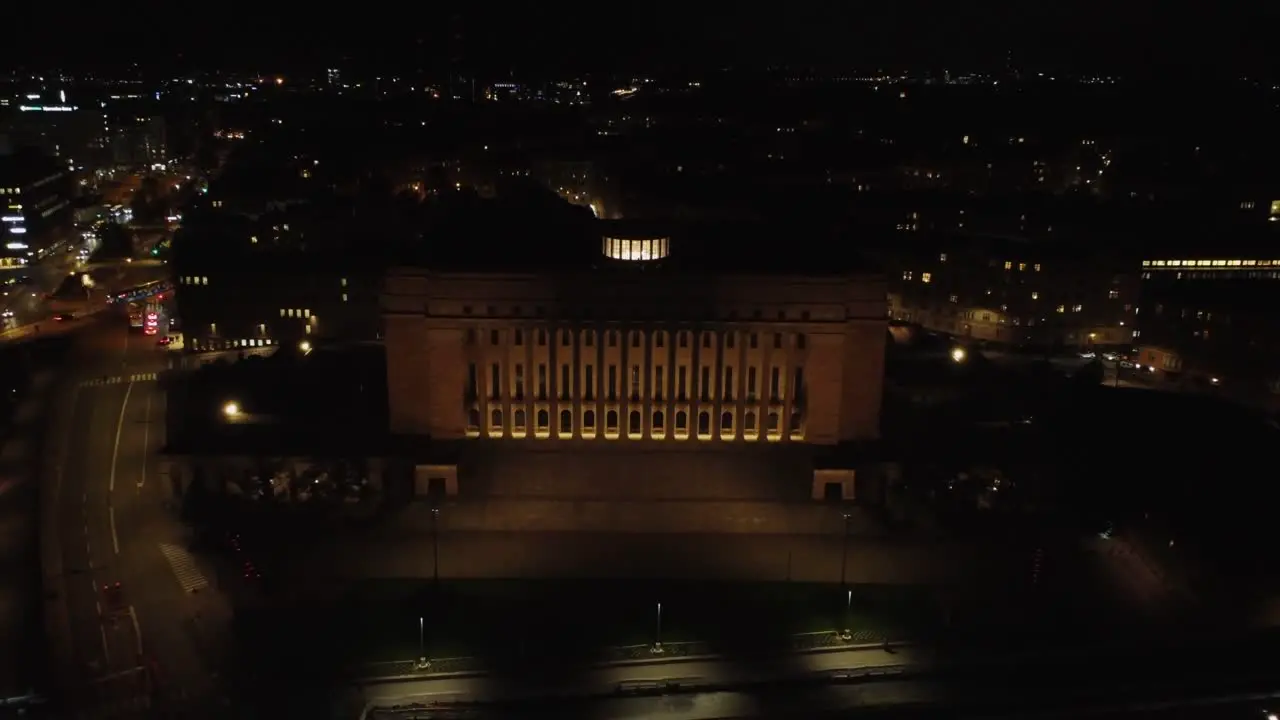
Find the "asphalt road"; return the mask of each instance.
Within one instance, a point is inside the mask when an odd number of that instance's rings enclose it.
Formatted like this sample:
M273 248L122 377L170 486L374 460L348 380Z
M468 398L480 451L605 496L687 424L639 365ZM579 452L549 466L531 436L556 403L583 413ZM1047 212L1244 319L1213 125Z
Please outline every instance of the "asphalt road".
M215 691L213 666L218 660L212 640L220 631L211 626L227 616L211 587L192 587L204 571L188 562L182 529L166 506L169 488L156 475L156 452L163 444L165 398L157 380L168 365L169 354L149 337L129 332L122 318L112 316L87 322L76 341L80 359L60 468L58 522L73 659L81 679L97 690L89 696L98 708L134 708L167 703L205 702ZM119 582L120 592L102 590Z

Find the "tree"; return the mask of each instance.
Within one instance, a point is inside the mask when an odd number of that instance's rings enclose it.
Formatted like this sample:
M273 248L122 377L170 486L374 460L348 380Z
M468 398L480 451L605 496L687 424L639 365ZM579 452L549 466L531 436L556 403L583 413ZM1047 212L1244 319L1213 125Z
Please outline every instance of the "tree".
M133 196L130 205L135 221L149 223L160 221L167 215L167 205L166 194L159 181L154 177L149 176L142 179L140 186Z
M123 258L132 257L134 250L133 235L128 229L117 223L109 223L102 228L99 233L100 246L94 257L101 258Z

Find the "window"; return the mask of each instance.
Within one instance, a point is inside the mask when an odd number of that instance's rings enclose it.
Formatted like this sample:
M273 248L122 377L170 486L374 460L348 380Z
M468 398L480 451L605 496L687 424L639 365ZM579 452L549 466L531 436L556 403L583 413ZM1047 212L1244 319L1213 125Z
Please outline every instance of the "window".
M748 400L754 401L757 394L757 368L753 367L748 368L747 389L747 394Z
M641 332L633 332L631 338L631 348L641 348Z
M617 366L612 364L608 368L607 399L610 401L616 400L617 392Z
M802 350L806 348L807 339L805 333L797 333L796 338L796 348Z
M756 432L756 414L749 410L744 417L744 431Z
M590 331L583 332L583 339L585 347L594 347L594 333Z
M749 349L758 349L758 333L752 332L749 336Z
M656 332L654 335L654 347L659 348L664 348L664 333L660 332Z
M617 347L617 332L613 330L609 330L607 338L609 348L610 347Z
M921 282L926 284L931 282L931 273L927 272L921 272Z
M537 421L537 431L546 431L549 427L549 412L545 409L539 409L536 417Z
M559 396L562 400L567 400L570 396L570 389L571 385L570 378L570 367L567 365L562 365L560 382L558 390Z
M767 430L771 433L776 433L779 429L779 414L776 412L770 412L768 415L768 425Z
M710 370L708 366L701 367L701 376L699 386L700 394L702 402L709 402L711 393Z
M678 367L677 390L677 400L682 402L686 400L687 396L687 367L682 365Z
M524 371L523 364L517 363L514 369L515 381L514 394L515 400L523 400L524 394Z
M495 346L500 344L500 331L496 330L490 330L490 343Z
M712 340L711 333L705 331L702 336L702 346L705 350L711 348Z
M632 435L639 435L641 432L641 416L639 411L634 410L629 413L629 423L628 432Z
M688 348L688 335L687 331L680 331L678 334L678 344L680 348Z
M633 401L638 400L640 395L640 366L635 364L632 368L631 379L631 385L630 396Z
M476 332L474 328L467 328L465 332L465 344L470 345L474 345L476 342Z
M800 398L802 395L804 387L804 372L803 367L795 367L793 375L792 398Z
M658 366L654 368L654 396L655 400L662 400L664 388L664 370L663 366Z
M523 330L519 329L515 329L513 337L513 342L515 346L523 346Z
M548 391L547 368L546 364L540 363L538 366L538 400L546 400Z
M790 419L789 429L789 433L796 434L801 432L802 424L802 415L798 412L793 412Z
M572 415L571 411L566 409L560 412L560 426L559 431L563 434L570 434L572 431Z
M733 397L733 383L734 377L733 372L733 368L730 366L724 369L723 395L724 401L732 401Z
M539 329L537 332L537 344L540 346L545 346L547 343L547 335L545 329Z
M500 374L500 368L499 364L495 363L491 366L491 375L489 391L490 399L498 399L500 396L501 385Z
M571 344L571 332L566 330L561 332L561 345L568 348Z
M721 430L724 432L732 432L733 428L733 414L729 411L722 412L721 421Z
M654 411L652 419L652 427L654 431L664 431L664 413L661 411Z
M687 413L684 411L677 411L675 420L676 420L675 428L677 432L687 432Z
M771 368L770 385L770 397L773 401L777 401L780 397L780 369L776 367Z
M492 409L490 417L490 422L491 428L497 430L502 428L502 413L500 409Z
M585 430L594 431L596 418L594 410L585 410L583 417L583 425Z
M735 343L735 333L731 332L727 332L725 335L725 345L726 349L734 349Z
M471 408L468 412L467 420L468 428L474 429L478 429L480 425L480 414L479 410L475 408Z
M615 432L618 430L618 414L616 410L609 410L606 415L606 431Z
M476 363L468 363L468 370L467 399L473 399L478 397L478 373Z
M513 416L513 429L517 431L521 431L525 430L526 416L524 409L515 409Z
M591 364L585 367L585 380L583 390L584 400L589 401L594 400L595 387L594 368Z
M773 345L774 349L781 349L783 344L782 337L782 333L774 333L773 338Z
M709 412L705 411L701 411L698 416L698 427L697 431L699 435L706 435L710 433L710 429L709 425L710 421Z

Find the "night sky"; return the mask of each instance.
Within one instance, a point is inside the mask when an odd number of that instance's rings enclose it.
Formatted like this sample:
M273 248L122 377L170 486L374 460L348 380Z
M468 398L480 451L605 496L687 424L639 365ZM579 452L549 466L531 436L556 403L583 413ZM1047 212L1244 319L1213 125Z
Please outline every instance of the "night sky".
M372 67L435 66L449 56L451 28L461 29L463 54L475 67L490 72L512 67L550 71L675 70L746 64L816 64L960 69L1003 67L1008 54L1027 67L1179 74L1193 73L1258 74L1278 70L1277 53L1263 39L1280 24L1280 8L1265 2L1243 10L1222 3L1158 3L1153 0L1114 2L1044 0L1040 2L905 0L872 4L849 2L741 4L730 14L702 8L699 3L595 4L470 4L453 11L439 3L388 5L364 18L353 17L353 5L333 5L331 12L252 14L218 11L216 4L133 3L110 7L120 14L64 13L47 19L27 6L26 32L10 33L3 48L5 64L117 67L140 61L153 66L244 69L317 64L342 56Z

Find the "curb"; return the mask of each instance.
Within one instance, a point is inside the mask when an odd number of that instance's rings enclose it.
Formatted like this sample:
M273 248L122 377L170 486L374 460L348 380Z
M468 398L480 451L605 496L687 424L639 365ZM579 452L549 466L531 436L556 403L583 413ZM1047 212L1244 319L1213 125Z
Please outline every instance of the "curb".
M433 673L428 671L418 673L359 678L350 682L356 685L373 685L417 681L427 681L484 677L490 673L482 670ZM670 666L698 662L725 661L727 656L712 654L703 654L666 658L638 659L607 662L590 665L587 669L599 669L652 666ZM887 643L861 643L855 644L791 651L779 654L780 656L815 655L876 650L883 650ZM915 643L905 642L887 644L896 649L913 647Z

